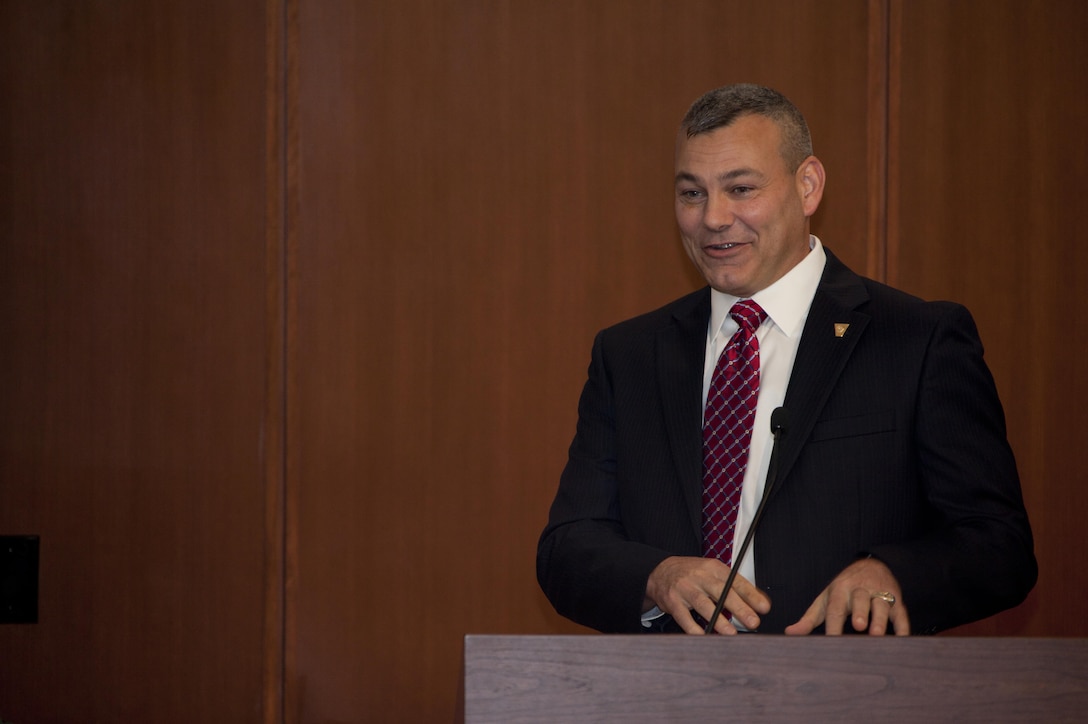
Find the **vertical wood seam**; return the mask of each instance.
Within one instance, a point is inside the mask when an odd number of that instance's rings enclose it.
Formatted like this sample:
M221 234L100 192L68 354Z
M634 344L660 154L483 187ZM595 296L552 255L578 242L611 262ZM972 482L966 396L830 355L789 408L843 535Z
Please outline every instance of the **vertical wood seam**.
M286 258L287 230L286 165L286 115L287 92L285 78L286 0L267 0L265 7L266 40L265 121L266 162L265 181L266 209L265 230L266 300L266 395L262 437L265 490L264 547L265 570L262 681L262 719L265 724L284 724L286 576L285 520L286 488L287 319Z
M282 722L288 724L300 721L300 708L296 653L297 649L296 592L298 565L298 522L299 476L296 450L299 437L297 429L298 309L298 268L299 248L298 225L300 207L299 128L299 112L300 0L280 0L284 5L284 145L283 149L284 175L284 234L283 267L285 289L284 304L284 362L285 366L284 425L284 495L283 499L284 593L283 627L284 637L282 680L283 703Z
M888 44L886 82L887 88L886 189L886 265L887 283L894 285L899 284L900 213L899 202L900 174L899 137L901 126L901 42L903 5L902 0L888 0L887 40Z
M888 279L888 140L889 130L888 83L889 61L889 0L869 0L868 51L868 108L867 141L868 209L866 251L866 275L885 283Z

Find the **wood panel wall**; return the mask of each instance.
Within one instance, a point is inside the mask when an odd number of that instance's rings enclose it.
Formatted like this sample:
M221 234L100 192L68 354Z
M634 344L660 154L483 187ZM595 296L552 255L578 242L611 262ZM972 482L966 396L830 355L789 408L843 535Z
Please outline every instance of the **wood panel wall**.
M746 79L779 87L806 112L830 181L814 229L848 264L922 295L962 300L975 311L1007 409L1043 567L1038 590L1023 607L960 632L1088 636L1082 620L1041 604L1088 585L1077 565L1077 525L1085 503L1073 449L1088 395L1076 372L1086 319L1077 306L1076 193L1085 188L1084 7L1070 0L1024 9L1012 1L784 0L755 4L653 0L522 3L507 0L96 2L12 0L0 9L0 379L0 532L42 535L41 622L0 628L0 718L23 722L192 720L246 722L449 721L454 715L464 633L576 633L550 610L532 576L535 547L569 442L593 333L605 325L667 302L698 285L675 232L670 199L673 132L689 101L714 85ZM1040 315L1022 302L1032 292L1062 312Z
M220 2L19 2L0 3L0 409L0 534L37 534L41 539L38 624L0 626L0 718L20 723L258 721L266 682L265 661L275 661L280 621L266 619L267 591L284 587L267 576L266 505L271 478L266 461L277 459L277 412L269 393L283 344L275 339L282 315L268 306L280 260L267 254L268 176L266 66L268 8L263 0Z

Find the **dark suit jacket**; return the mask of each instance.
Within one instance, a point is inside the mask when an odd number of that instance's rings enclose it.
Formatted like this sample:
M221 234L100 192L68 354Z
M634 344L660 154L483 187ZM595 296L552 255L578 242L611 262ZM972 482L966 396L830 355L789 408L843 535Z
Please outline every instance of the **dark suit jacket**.
M928 633L982 618L1023 601L1037 576L1033 542L999 400L972 317L963 306L945 302L926 302L854 274L829 253L806 323L783 405L789 411L789 430L780 441L778 478L754 544L757 584L772 597L772 611L763 618L760 632L779 632L799 618L834 576L856 559L869 554L885 562L898 579L915 633ZM660 309L601 331L595 339L587 382L580 398L577 430L538 551L537 572L541 587L560 615L605 632L637 632L649 572L670 555L701 556L701 393L710 293L706 287ZM833 332L836 322L851 325L841 338Z

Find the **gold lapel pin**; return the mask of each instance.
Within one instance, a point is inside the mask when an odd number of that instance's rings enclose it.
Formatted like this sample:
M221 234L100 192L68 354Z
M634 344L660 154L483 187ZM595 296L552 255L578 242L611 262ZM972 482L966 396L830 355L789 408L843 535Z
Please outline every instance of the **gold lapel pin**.
M834 323L834 332L836 337L841 338L844 336L850 325L847 323Z

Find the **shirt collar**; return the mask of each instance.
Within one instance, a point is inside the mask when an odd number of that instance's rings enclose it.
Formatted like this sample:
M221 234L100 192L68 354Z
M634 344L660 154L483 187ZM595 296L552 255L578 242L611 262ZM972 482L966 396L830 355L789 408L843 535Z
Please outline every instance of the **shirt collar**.
M769 319L790 339L800 335L825 265L826 255L819 239L814 235L810 235L810 252L793 268L770 286L758 292L751 297L767 314ZM712 340L721 329L733 304L741 298L711 289L711 316L708 328L708 340Z

